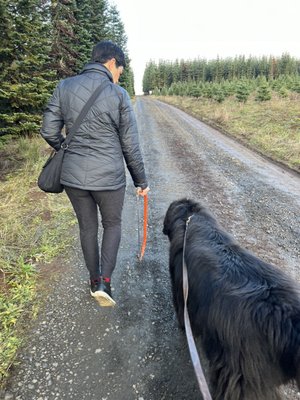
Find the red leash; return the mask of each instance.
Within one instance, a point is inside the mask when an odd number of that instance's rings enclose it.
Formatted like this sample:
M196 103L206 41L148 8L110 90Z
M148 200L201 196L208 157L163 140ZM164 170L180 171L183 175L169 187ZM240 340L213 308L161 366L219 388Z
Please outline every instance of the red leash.
M143 239L139 255L138 256L139 261L141 261L143 258L145 252L147 240L147 236L148 216L148 197L147 193L144 197L143 195L144 200L143 221ZM138 226L140 223L140 221L138 221ZM138 233L139 231L139 226L138 228Z

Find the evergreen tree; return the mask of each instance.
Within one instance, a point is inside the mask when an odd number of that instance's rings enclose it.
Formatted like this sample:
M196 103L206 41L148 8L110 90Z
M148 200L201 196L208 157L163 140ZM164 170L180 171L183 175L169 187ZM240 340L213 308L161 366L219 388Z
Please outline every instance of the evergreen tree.
M271 91L267 81L265 77L261 77L257 92L256 99L258 101L267 101L271 99Z
M203 97L210 99L211 99L213 95L212 90L212 86L210 82L205 82L203 86Z
M134 75L130 65L130 60L127 61L127 66L120 78L120 85L125 88L131 97L135 95L134 84Z
M218 56L215 62L214 63L213 68L214 74L213 72L214 77L214 81L219 82L217 83L221 82L222 77L224 68L223 67L223 61L219 59L219 57Z
M171 69L173 65L173 82L177 82L180 81L180 76L181 74L179 62L177 59L174 63L169 63Z
M111 40L121 47L125 54L127 66L124 71L120 78L120 85L124 87L132 97L134 94L134 81L133 74L132 70L130 66L130 59L128 55L127 46L127 37L125 32L124 25L120 17L119 12L114 4L113 6L109 6L106 12L106 19L107 23L106 28L106 39Z
M291 55L284 53L286 54L283 54L278 62L278 65L279 73L283 75L290 75L299 74L297 63L297 61L290 56Z
M181 94L181 82L176 82L174 83L173 83L169 89L169 95L180 96Z
M167 88L165 86L161 89L160 94L162 96L166 96L170 94Z
M221 85L219 84L214 84L213 88L212 89L212 98L218 102L218 103L222 103L225 99L225 95Z
M289 92L287 88L285 87L281 87L279 88L278 89L278 93L280 97L284 98L288 97Z
M107 17L107 13L109 9L106 0L85 0L84 3L90 3L91 9L91 14L89 22L89 32L91 36L92 43L95 44L104 39L107 38L107 35L112 36L115 34L110 32L115 28L111 24L110 18ZM121 44L119 40L110 38L122 47L123 43Z
M77 39L76 47L77 49L76 66L76 70L80 71L86 63L90 61L91 57L91 52L93 47L95 43L92 37L92 30L90 22L92 17L93 11L92 6L90 1L84 0L76 0L77 6L74 16L77 22L76 26L74 28L75 35Z
M57 78L59 79L74 75L77 73L77 60L78 56L77 41L75 34L75 27L77 23L75 16L76 9L76 4L75 0L51 0L53 32L52 30L52 47L51 51L52 67L57 73Z
M292 82L291 86L291 90L296 92L299 93L300 93L300 76L294 76Z
M41 110L53 87L54 76L49 65L50 40L49 5L41 0L16 0L12 1L0 0L0 17L2 28L2 40L0 46L0 61L1 65L0 80L0 135L9 134L18 135L23 134L30 135L39 131L41 116Z
M242 81L238 81L236 89L236 97L239 102L247 103L246 102L250 94L251 89L249 86L248 82L244 81L246 80L240 80Z
M117 44L121 47L123 51L127 53L126 49L127 43L127 37L125 33L124 25L120 17L119 11L117 10L116 6L112 5L114 6L109 6L106 13L106 39L111 40Z
M190 96L198 98L201 97L202 93L202 88L200 84L193 84L188 86L187 95Z
M155 64L153 61L149 61L151 62L147 63L143 77L143 91L145 94L149 94L155 87L159 87L158 86L156 83L156 71L157 69Z
M276 78L278 75L277 61L275 57L271 57L269 61L269 73L268 80L270 81Z
M222 89L225 97L227 97L233 95L235 92L235 85L234 81L230 81L226 80L222 82Z

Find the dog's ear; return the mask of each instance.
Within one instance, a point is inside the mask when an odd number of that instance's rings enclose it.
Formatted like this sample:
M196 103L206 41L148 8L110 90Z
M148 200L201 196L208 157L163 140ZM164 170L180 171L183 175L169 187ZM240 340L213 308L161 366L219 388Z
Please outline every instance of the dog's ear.
M164 224L163 226L163 230L162 231L164 235L168 235L169 237L169 231L168 227Z
M178 212L177 208L180 207L180 200L176 200L178 201L173 201L169 206L166 213L163 224L163 232L164 234L169 236L170 237L171 232L174 221L178 219Z
M163 234L168 235L168 210L164 218L163 225L163 231L162 229Z
M181 219L182 221L186 222L191 215L197 210L198 203L190 199L184 198L178 202L176 212L177 210L177 219Z
M191 208L190 204L190 200L183 198L184 199L177 200L171 203L166 213L163 225L163 233L166 235L171 236L173 230L175 225L178 221L185 222L187 219L191 214L190 208Z
M172 210L170 205L166 213L163 224L163 234L164 234L168 236L170 235L171 228L172 222Z

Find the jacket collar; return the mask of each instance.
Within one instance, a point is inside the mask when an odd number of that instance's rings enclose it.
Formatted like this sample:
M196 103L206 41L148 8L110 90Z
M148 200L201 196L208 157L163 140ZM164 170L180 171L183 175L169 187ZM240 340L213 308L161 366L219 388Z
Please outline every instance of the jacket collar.
M82 72L81 70L81 75L82 73L91 72L98 72L105 76L107 76L113 83L113 79L112 75L108 69L103 65L99 63L91 62L89 63L88 63L84 66Z

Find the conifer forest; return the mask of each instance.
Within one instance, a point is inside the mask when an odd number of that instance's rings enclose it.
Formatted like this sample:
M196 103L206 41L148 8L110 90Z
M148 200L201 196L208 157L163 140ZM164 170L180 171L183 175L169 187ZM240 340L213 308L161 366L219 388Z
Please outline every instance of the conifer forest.
M0 61L0 137L30 136L36 134L39 130L43 108L59 79L69 77L79 72L85 63L89 61L92 47L100 40L107 39L116 42L125 52L129 66L122 76L120 83L126 88L130 95L133 95L133 74L130 67L130 62L127 49L127 39L124 28L117 9L104 0L0 0L0 24L1 28Z
M210 60L200 59L191 60L161 61L157 64L151 60L147 65L144 73L143 84L144 93L151 93L164 96L188 96L196 98L207 98L222 103L226 97L233 96L240 102L246 102L250 94L254 93L257 101L266 101L271 99L272 92L276 92L280 97L286 97L290 91L300 93L300 61L285 53L281 57L265 56L260 58L254 57L237 56L232 58Z

